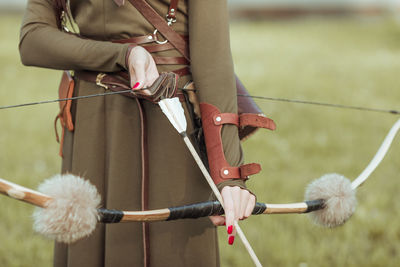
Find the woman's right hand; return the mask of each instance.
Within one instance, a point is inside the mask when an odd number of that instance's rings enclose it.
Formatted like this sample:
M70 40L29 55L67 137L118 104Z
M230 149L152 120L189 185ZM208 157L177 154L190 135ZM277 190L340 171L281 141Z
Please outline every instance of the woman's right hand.
M225 216L211 216L209 217L213 224L217 226L225 225L227 230L228 236L228 244L232 245L235 239L236 231L235 222L246 219L251 215L255 205L256 201L256 197L246 189L243 189L237 186L226 186L222 188L221 194L224 204Z
M155 62L151 55L147 50L140 46L136 46L130 50L130 53L127 60L130 76L130 84L132 89L136 90L144 88L151 86L154 82L159 76L158 70L157 70Z

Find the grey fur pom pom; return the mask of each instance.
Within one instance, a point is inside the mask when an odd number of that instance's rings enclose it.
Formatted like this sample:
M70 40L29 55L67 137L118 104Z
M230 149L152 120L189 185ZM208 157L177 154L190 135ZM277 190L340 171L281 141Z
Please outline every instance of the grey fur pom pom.
M325 208L311 213L310 214L311 219L316 223L328 227L335 227L343 224L351 217L355 210L357 203L354 190L352 190L350 180L339 174L327 174L309 184L306 190L305 199L308 200L325 199Z
M79 177L68 174L66 175L57 175L47 180L39 186L38 190L43 193L52 197L54 199L49 202L47 208L37 208L33 214L35 231L59 242L67 243L71 243L89 235L95 230L98 219L97 209L100 204L101 198L97 191L96 187L89 182Z

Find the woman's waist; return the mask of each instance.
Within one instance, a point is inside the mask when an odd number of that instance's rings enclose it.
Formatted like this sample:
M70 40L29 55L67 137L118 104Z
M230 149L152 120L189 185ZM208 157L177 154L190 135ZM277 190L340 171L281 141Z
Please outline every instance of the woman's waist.
M157 66L159 73L168 72L172 72L176 74L180 77L179 82L179 86L182 86L192 79L190 68L190 62L187 57L181 54L182 48L181 46L179 51L175 44L165 39L156 31L146 35L136 36L125 39L110 40L112 43L130 44L133 46L141 46L147 50L152 56ZM124 84L129 86L129 74L126 70L115 73L106 73L87 71L83 71L77 72L77 78L82 78L87 81L94 82L98 85L105 87L101 81L102 79L111 77L118 87ZM183 41L183 49L188 49L188 41L189 39L187 35L180 34L179 36ZM185 76L189 76L184 79L182 78Z
M175 96L179 97L181 102L185 102L183 92L191 80L191 75L181 77L171 72L163 72L152 85L147 88L150 94L145 94L141 91L135 91L131 89L129 78L129 74L125 72L111 73L102 73L91 71L74 71L74 79L94 84L99 88L103 88L106 92L111 91L133 98L143 98L152 102L157 102L163 98L170 98Z

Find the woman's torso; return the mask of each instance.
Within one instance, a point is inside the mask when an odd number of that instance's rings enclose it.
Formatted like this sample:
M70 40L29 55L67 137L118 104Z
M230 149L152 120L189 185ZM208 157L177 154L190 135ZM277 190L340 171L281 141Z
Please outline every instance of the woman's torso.
M124 5L119 6L112 0L88 0L84 1L78 0L71 0L70 6L72 15L79 28L81 35L88 38L99 40L115 40L124 39L136 36L146 35L154 31L154 27L133 7L129 0L125 0ZM178 5L177 20L172 26L175 31L183 34L187 33L187 0L181 0ZM170 0L148 0L147 2L162 16L168 12L169 4Z

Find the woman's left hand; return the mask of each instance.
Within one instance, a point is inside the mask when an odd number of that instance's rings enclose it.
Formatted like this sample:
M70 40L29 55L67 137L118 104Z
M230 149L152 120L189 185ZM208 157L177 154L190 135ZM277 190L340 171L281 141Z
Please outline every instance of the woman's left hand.
M225 208L225 216L211 216L209 217L213 224L217 226L226 225L228 236L228 242L231 246L233 244L236 232L234 224L235 220L236 221L245 219L250 216L254 208L256 199L255 196L248 191L237 186L225 186L221 192Z

